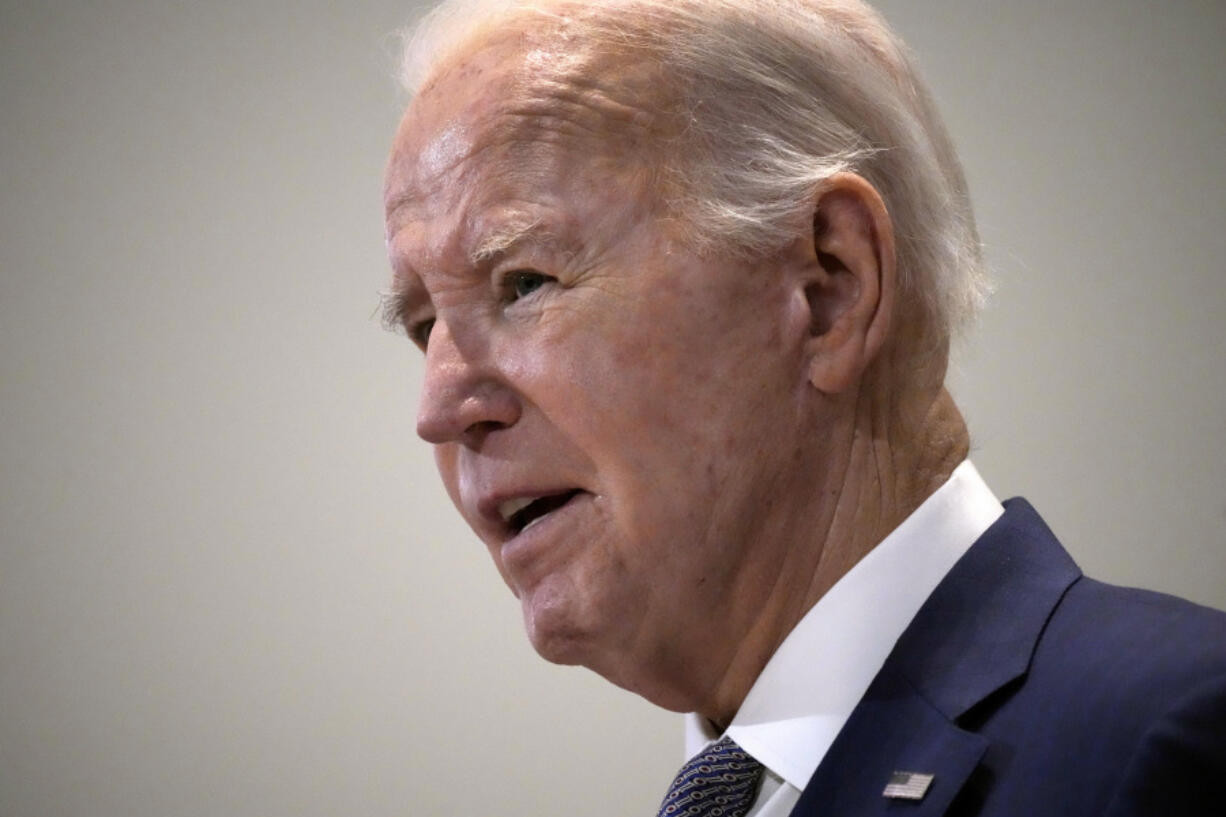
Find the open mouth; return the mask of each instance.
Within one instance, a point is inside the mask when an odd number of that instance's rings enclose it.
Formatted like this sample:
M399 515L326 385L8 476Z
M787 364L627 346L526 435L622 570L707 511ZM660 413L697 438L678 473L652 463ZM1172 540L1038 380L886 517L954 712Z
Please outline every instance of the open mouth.
M562 507L582 492L579 488L562 493L530 499L512 500L504 504L500 509L508 529L513 536L521 533L550 513Z

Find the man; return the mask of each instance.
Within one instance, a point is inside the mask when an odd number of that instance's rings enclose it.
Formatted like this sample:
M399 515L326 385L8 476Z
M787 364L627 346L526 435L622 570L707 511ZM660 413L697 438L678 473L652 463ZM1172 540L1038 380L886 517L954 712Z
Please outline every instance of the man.
M731 814L1193 814L1212 808L1214 775L1226 770L1226 618L1166 597L1108 587L1084 578L1024 500L1003 507L967 461L968 431L944 384L950 337L971 315L985 287L963 176L943 126L904 51L879 18L856 0L618 0L551 3L448 2L426 22L409 49L410 106L395 139L386 185L387 233L394 273L389 312L427 355L417 432L432 445L447 490L521 603L529 639L547 660L584 665L654 703L689 715L687 745L697 759L679 775L660 813Z

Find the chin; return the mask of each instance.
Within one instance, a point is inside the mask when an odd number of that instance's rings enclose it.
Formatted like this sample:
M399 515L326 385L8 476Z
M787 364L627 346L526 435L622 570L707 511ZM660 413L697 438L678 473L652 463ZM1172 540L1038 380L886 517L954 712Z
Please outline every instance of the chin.
M525 629L532 646L541 657L552 663L564 665L590 665L587 659L591 654L596 640L594 634L580 624L573 601L563 596L543 594L538 588L537 592L520 595Z
M643 655L635 653L636 637L644 623L641 619L643 604L622 593L598 592L603 588L589 578L584 582L562 573L555 573L530 587L521 587L520 600L525 630L534 649L544 659L554 664L585 667L614 684L639 694L644 694L643 681L653 674L643 663Z
M680 713L694 711L695 703L680 690L668 684L668 678L659 677L659 667L641 662L640 657L632 655L628 649L620 649L610 644L609 634L576 626L574 622L562 616L553 616L559 608L549 608L545 611L529 612L529 606L525 605L525 623L530 641L538 654L546 660L557 665L582 666L603 677L606 681L644 698L661 708Z
M535 650L540 657L553 664L568 666L590 666L590 662L584 659L589 652L584 647L583 640L572 635L562 635L555 633L543 634L539 631L529 629L529 640Z

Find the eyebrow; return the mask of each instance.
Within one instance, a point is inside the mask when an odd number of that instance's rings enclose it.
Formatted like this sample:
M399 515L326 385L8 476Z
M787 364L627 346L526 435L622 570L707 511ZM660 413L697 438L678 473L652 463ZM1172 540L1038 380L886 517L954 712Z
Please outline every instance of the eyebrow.
M532 219L522 218L511 221L485 236L476 245L469 255L470 264L474 267L482 266L525 245L550 246L555 243L554 237L543 225L541 218Z
M406 330L405 319L409 309L411 296L407 287L399 286L395 280L391 289L379 293L379 303L376 309L382 326L387 331L397 333Z

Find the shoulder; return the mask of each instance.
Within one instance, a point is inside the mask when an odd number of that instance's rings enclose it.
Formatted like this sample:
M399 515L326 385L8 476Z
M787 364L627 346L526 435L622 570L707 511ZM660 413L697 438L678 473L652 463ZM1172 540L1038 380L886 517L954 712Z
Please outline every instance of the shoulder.
M1107 814L1116 817L1162 814L1166 817L1202 815L1214 804L1220 805L1220 790L1226 770L1226 671L1192 685L1180 696L1164 703L1160 714L1151 721L1139 740L1123 772Z
M1199 684L1205 679L1226 675L1226 613L1168 595L1141 589L1118 587L1084 577L1073 583L1053 611L1032 660L1032 671L1042 672L1050 666L1065 673L1075 668L1083 685L1099 679L1122 694L1155 693L1169 701L1172 696Z
M1085 813L1117 815L1175 815L1199 813L1217 797L1212 790L1226 774L1226 614L1164 594L1114 586L1083 577L1076 580L1053 610L1034 651L1030 665L1014 692L983 722L983 730L1022 755L1004 764L1028 767L1055 803L1081 800Z
M1098 756L1112 767L1117 780L1108 815L1199 814L1217 798L1216 789L1226 772L1226 613L1151 591L1118 587L1085 578L1073 584L1054 612L1034 656L1031 679L1060 714L1067 728L1087 730L1082 740L1102 747Z
M957 677L990 674L1003 655L1016 662L1017 674L955 717L960 726L989 740L981 770L968 787L967 800L985 806L979 813L1089 814L1116 817L1202 813L1216 798L1210 788L1226 777L1226 614L1157 592L1113 586L1084 576L1029 504L1014 500L999 524L988 532L947 579L961 598L974 601L962 609L972 635L960 639L957 654L975 654L975 663L962 662Z
M1226 691L1226 613L1162 593L1111 585L1082 576L1071 583L1044 623L1017 693L1032 704L1041 701L1048 712L1060 717L1052 727L1067 730L1082 725L1123 741L1129 731L1139 734L1180 700L1199 698L1217 688Z

